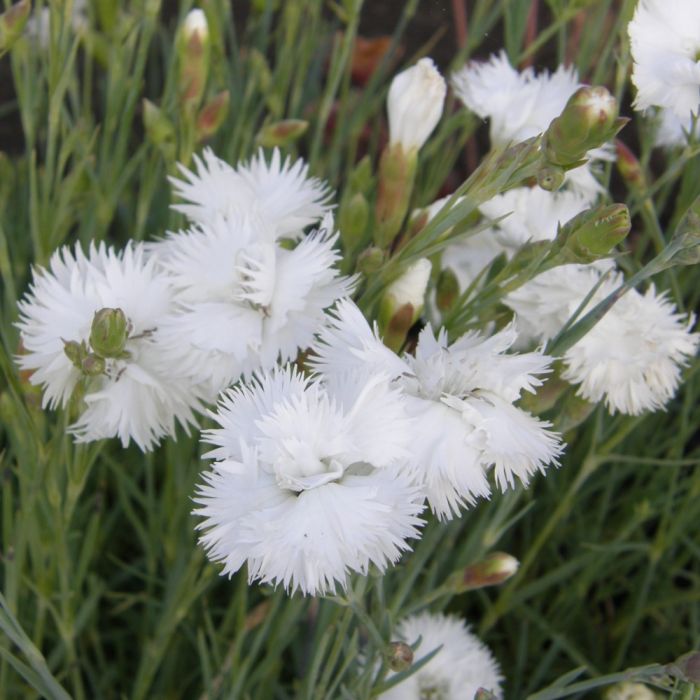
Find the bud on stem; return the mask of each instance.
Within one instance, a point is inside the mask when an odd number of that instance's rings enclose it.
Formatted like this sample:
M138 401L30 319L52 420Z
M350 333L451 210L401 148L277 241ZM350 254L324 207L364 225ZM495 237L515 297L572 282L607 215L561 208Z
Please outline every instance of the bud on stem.
M180 29L177 41L177 50L179 62L179 77L180 99L181 105L187 110L197 109L201 102L208 76L210 60L210 44L208 24L204 11L200 9L193 9L188 14Z
M412 665L414 657L414 653L411 647L406 643L398 641L390 642L388 647L385 651L385 657L389 666L392 671L399 672L405 671Z
M282 120L265 126L257 133L256 140L259 145L266 147L284 147L290 145L301 137L307 130L309 125L308 121L297 119Z
M103 308L96 312L92 323L89 342L95 354L103 358L118 358L124 356L126 343L128 338L129 324L124 313L121 309Z
M230 94L228 90L224 90L216 95L204 105L197 118L196 127L196 138L198 142L203 141L212 136L217 132L223 123L227 115L228 111Z
M0 16L0 56L11 49L13 45L21 35L25 26L31 10L31 4L29 0L23 0L11 6L4 12Z
M504 552L493 552L477 563L467 566L464 570L456 572L448 579L447 585L458 593L501 584L513 576L517 570L520 562L514 557Z

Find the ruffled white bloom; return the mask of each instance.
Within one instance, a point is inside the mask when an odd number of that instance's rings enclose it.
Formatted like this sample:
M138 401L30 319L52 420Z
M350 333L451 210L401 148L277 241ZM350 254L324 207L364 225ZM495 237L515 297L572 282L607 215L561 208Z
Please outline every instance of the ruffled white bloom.
M423 700L427 698L438 700L472 700L479 689L490 691L498 698L502 697L501 685L503 678L499 665L489 648L473 633L465 622L457 617L424 612L404 619L397 625L396 635L399 641L412 645L421 639L415 651L416 658L420 658L439 648L437 654L425 665L403 681L379 696L383 700Z
M403 390L406 410L416 421L414 446L408 461L421 479L431 508L442 518L450 518L463 506L490 494L486 472L493 466L498 486L503 489L513 485L516 477L526 484L531 475L557 460L562 448L558 436L547 430L550 426L514 406L523 390L532 392L542 382L536 377L548 371L550 358L538 353L504 354L516 339L513 326L487 339L477 333L466 334L449 346L443 329L436 338L429 326L420 333L415 356L398 357L385 347L352 302L342 300L336 307L334 319L319 335L311 362L318 373L327 376L362 368L391 376Z
M547 129L553 119L560 115L570 97L581 85L575 68L559 66L553 74L546 71L537 74L531 66L520 72L511 66L506 55L503 51L484 62L472 61L452 75L452 85L458 97L468 109L483 119L490 119L490 138L493 145L505 145L511 142L519 142L542 133ZM603 189L594 176L589 163L567 172L566 181L571 188L583 194L591 202ZM609 149L599 148L588 153L592 159L613 159Z
M290 249L275 243L275 231L259 218L249 215L220 217L211 224L172 234L151 247L162 269L169 275L180 302L177 310L166 318L161 325L163 336L170 341L172 357L193 380L206 385L212 397L243 375L292 359L313 340L314 334L324 321L324 309L351 291L353 281L340 276L335 266L340 254L333 248L337 239L331 215L326 216L320 230L310 233Z
M397 470L411 438L411 423L404 414L400 395L383 376L348 375L326 382L307 380L289 368L264 374L248 385L227 392L213 416L220 427L207 432L204 439L217 447L207 455L216 460L194 500L201 506L194 512L204 518L202 541L211 559L224 563L223 574L231 575L247 561L249 578L314 595L335 591L337 584L344 588L349 571L366 574L371 563L383 570L408 548L406 540L418 536L423 496L407 475Z
M659 110L657 127L655 135L655 142L657 146L668 147L683 146L687 144L689 135L693 132L693 121L692 117L682 120L672 111L668 109ZM696 139L700 138L700 120L695 123L694 136Z
M636 109L642 110L652 106L664 107L671 110L683 121L689 119L691 113L698 114L700 106L700 4L694 0L639 0L633 17L628 26L633 62L632 80L638 90L634 105Z
M262 150L248 162L235 168L219 158L209 149L205 149L201 157L195 156L195 171L190 171L180 165L182 179L171 178L175 193L187 203L172 206L196 223L213 225L219 217L239 217L246 214L252 214L262 219L275 233L275 237L299 238L307 226L315 224L331 210L329 202L331 193L327 185L320 180L308 176L308 165L300 159L293 163L288 156L283 162L279 149L274 149L269 164Z
M414 65L394 77L389 90L387 106L389 122L390 144L400 144L405 150L420 149L431 134L441 117L446 93L446 83L430 58L423 58Z
M700 335L690 332L695 317L685 319L663 293L659 296L651 285L644 294L632 290L625 294L599 322L563 356L567 368L562 376L568 381L580 384L578 394L589 401L596 402L603 400L610 411L634 415L661 408L673 397L679 385L681 369L697 351ZM518 323L524 326L540 340L546 340L554 336L575 312L600 279L600 271L590 266L564 266L543 273L508 296L504 302L517 313ZM618 272L604 279L584 309L584 313L619 287L622 279Z
M153 260L147 259L141 246L132 244L119 253L101 244L91 246L87 257L78 246L73 253L66 247L59 249L51 258L48 270L36 269L31 289L19 304L20 318L18 324L25 352L17 358L20 368L33 371L30 382L44 388L43 405L52 408L66 406L81 381L85 383L84 410L71 429L79 443L117 436L125 447L132 439L143 451L151 449L164 435L174 435L176 421L185 427L194 422L193 410L199 407L198 397L191 384L180 376L177 366L168 363L160 330L161 321L174 308L172 291L167 277L158 273ZM105 373L85 379L64 352L65 341L88 342L95 312L105 308L120 308L130 324L125 357L107 359Z

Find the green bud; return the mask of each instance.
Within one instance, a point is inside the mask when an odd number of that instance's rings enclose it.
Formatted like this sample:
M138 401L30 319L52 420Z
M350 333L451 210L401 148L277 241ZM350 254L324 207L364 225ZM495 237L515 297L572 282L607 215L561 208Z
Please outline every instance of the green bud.
M272 82L272 73L269 65L267 59L264 54L257 49L253 48L248 52L248 60L250 72L252 76L258 84L261 93L267 94Z
M372 165L370 155L366 155L356 164L349 176L348 180L350 189L354 192L360 192L366 195L372 187L373 181Z
M449 312L459 297L460 292L459 283L456 275L452 269L445 268L441 270L438 278L436 288L436 302L438 309L442 312Z
M11 6L4 12L0 16L0 55L10 50L14 44L21 35L25 26L31 10L31 4L29 0L23 0Z
M200 105L208 77L210 61L211 45L207 20L204 11L200 9L194 9L189 12L179 30L177 41L177 48L179 72L179 91L181 105L186 109L196 109Z
M385 259L385 253L379 248L375 246L369 246L358 256L357 265L357 270L366 275L370 275L379 270L384 263Z
M588 264L608 255L614 247L622 241L628 234L631 228L631 222L628 208L623 204L613 204L607 206L590 209L580 213L559 228L555 242L554 247L558 252L562 262Z
M397 672L401 672L407 670L412 665L414 657L414 653L411 647L405 642L395 641L390 643L385 651L385 656L387 663L392 671Z
M386 147L382 154L379 167L379 173L378 192L375 213L376 217L374 233L375 243L380 247L385 249L389 248L400 229L406 216L413 188L417 163L417 154L416 150L405 152L400 143Z
M216 95L204 105L197 118L196 127L196 136L198 143L214 135L219 129L223 123L228 113L230 94L228 90L224 90Z
M105 372L106 364L105 359L93 353L88 353L82 360L81 365L81 369L84 374L88 376L97 376Z
M693 265L700 262L700 196L691 205L679 223L673 236L671 243L676 245L678 249L671 258L672 263L678 265Z
M646 186L646 180L643 170L639 161L631 150L620 140L616 140L615 144L617 159L617 167L620 174L630 188L635 189L644 189Z
M95 354L103 358L115 358L124 356L129 330L129 323L123 311L118 308L103 308L96 312L93 318L90 335L90 345Z
M449 577L447 584L457 593L468 591L501 584L513 576L517 571L520 562L514 557L504 552L493 552L477 563L468 566L461 571L456 572Z
M618 103L606 88L600 86L592 87L581 87L571 96L561 115L553 120L544 135L543 145L546 158L549 163L566 168L576 167L586 161L587 151L600 146L615 136L629 120L624 118L618 118Z
M82 369L82 362L88 353L86 345L84 342L79 343L75 341L64 341L64 352L73 365L78 369Z
M565 172L563 168L555 165L544 165L537 172L537 181L539 186L546 191L556 191L562 187L565 177Z
M308 121L297 119L288 119L272 123L265 126L259 131L256 137L257 143L265 147L284 147L290 145L301 137L307 130L309 125Z
M143 110L143 121L146 134L150 142L159 147L169 144L174 144L175 138L175 130L174 126L161 109L145 97L142 102Z
M366 198L362 193L358 192L347 200L343 201L340 207L338 215L338 225L344 246L346 250L355 250L363 241L369 218L369 205Z

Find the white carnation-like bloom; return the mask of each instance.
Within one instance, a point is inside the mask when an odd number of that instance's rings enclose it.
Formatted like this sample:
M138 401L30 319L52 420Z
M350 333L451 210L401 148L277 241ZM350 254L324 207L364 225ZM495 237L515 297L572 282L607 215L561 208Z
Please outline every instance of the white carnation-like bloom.
M697 114L700 107L700 4L694 0L639 0L633 17L628 26L633 64L632 80L638 90L634 107L641 110L654 106L667 108L673 111L679 119L686 121L692 114Z
M500 146L522 141L542 133L548 128L552 120L561 114L568 100L581 85L575 67L559 66L554 73L544 71L537 74L531 66L520 72L511 66L505 52L502 51L485 62L471 61L452 75L452 86L462 103L479 117L490 120L490 138L493 145ZM567 172L566 179L568 186L586 196L589 202L594 200L603 189L594 176L590 162ZM614 157L608 148L598 148L588 154L592 160L610 160Z
M421 149L439 121L442 114L446 90L446 84L431 58L423 58L414 65L395 76L389 89L387 105L390 137L390 144L400 144L405 150Z
M173 309L173 293L168 279L156 269L154 261L146 258L142 245L130 245L118 252L102 245L91 245L87 257L78 245L73 252L65 246L54 253L47 269L37 268L29 291L19 304L20 318L18 323L25 352L16 359L22 369L33 371L29 381L44 388L43 405L53 408L66 406L80 383L84 384L83 411L70 429L79 443L117 436L126 447L132 439L143 451L152 449L163 436L174 435L176 422L185 427L194 423L193 411L200 406L198 395L191 383L182 377L176 365L167 362L164 342L160 332L160 323ZM104 371L96 376L85 377L68 357L64 349L66 341L89 344L94 315L102 309L121 309L128 321L129 329L124 356L106 359Z
M396 634L399 641L412 645L420 640L415 650L415 658L420 658L437 649L437 654L426 664L407 678L379 696L383 700L472 700L479 689L488 690L500 699L502 695L501 685L503 678L500 667L489 648L476 636L462 619L452 616L424 612L404 619L397 625Z
M207 455L215 460L195 498L205 534L200 538L211 559L224 564L223 574L231 575L247 562L249 580L278 585L310 595L324 594L346 586L348 572L366 574L371 563L383 571L389 563L394 563L408 547L407 540L418 536L423 497L408 475L398 469L412 440L411 423L404 413L401 398L385 377L351 374L328 381L308 380L288 367L258 376L251 384L226 392L214 417L220 427L205 433L205 440L217 447Z
M558 436L548 430L550 426L513 405L524 390L532 392L542 381L536 377L549 371L550 358L539 353L505 354L517 337L513 326L487 339L477 333L466 334L449 346L443 329L436 338L429 326L421 332L415 354L398 357L384 346L354 304L344 299L336 305L335 316L319 335L310 361L321 377L363 368L391 376L403 391L406 411L415 419L415 441L408 462L421 480L431 507L440 518L451 518L462 507L490 494L486 471L493 467L498 485L503 490L513 485L516 477L526 484L533 473L544 470L549 463L556 463L562 447Z
M691 332L695 317L685 318L663 294L658 294L651 285L644 294L630 289L587 334L564 354L566 368L562 378L580 385L577 393L585 399L594 402L604 401L610 412L638 415L645 411L660 409L674 396L680 383L681 369L697 351L700 335ZM599 270L591 266L569 266L557 267L540 275L506 297L505 303L516 312L519 323L541 341L555 336L582 303L596 284L600 284L582 313L587 311L619 287L622 280L621 273L610 274L601 282Z
M351 291L353 281L339 275L335 265L340 256L334 246L337 239L331 214L325 217L321 229L304 236L292 249L275 243L275 232L269 224L253 215L233 215L171 235L151 247L159 264L170 278L179 300L178 308L162 322L162 334L170 341L172 356L188 375L207 386L212 397L243 375L250 376L255 370L291 360L312 342L314 334L324 321L324 309Z
M269 164L262 149L249 162L233 167L219 158L207 147L201 157L194 156L195 170L191 171L180 165L182 179L171 178L175 193L187 203L172 206L195 223L213 225L219 217L234 217L246 214L256 215L275 231L275 236L281 238L300 238L305 227L318 223L331 209L330 200L331 192L326 183L308 175L308 166L301 158L293 163L289 156L283 161L279 149L274 149Z

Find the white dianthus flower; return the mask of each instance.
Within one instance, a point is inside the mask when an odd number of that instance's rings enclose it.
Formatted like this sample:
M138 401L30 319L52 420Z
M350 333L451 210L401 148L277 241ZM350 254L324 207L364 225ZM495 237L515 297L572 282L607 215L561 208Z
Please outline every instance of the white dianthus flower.
M638 90L634 107L640 110L655 106L667 108L673 111L679 119L686 121L692 113L697 114L700 107L700 4L695 0L640 0L628 26L633 64L632 80Z
M398 393L383 376L349 375L326 382L308 380L289 368L261 375L249 385L226 392L214 417L220 427L206 432L205 440L217 447L206 456L216 459L195 497L205 533L201 540L211 559L224 563L223 574L231 575L247 561L249 578L314 595L333 592L338 584L344 589L349 571L366 574L371 563L383 570L408 548L407 539L417 537L423 496L408 476L397 469L406 456L412 428Z
M310 361L318 373L327 376L354 368L364 368L390 375L403 390L406 410L416 421L414 446L409 461L423 483L431 508L442 518L450 518L463 506L490 494L486 471L493 466L499 487L505 490L517 478L526 483L534 472L543 471L548 463L555 463L562 449L558 436L547 430L550 426L514 406L522 391L532 391L542 383L536 376L548 372L550 358L537 353L505 354L517 335L512 327L489 338L476 333L466 334L449 346L444 329L435 337L429 326L420 333L415 356L407 355L399 358L384 346L352 302L342 300L336 307L334 319L320 333Z
M182 179L171 178L175 193L187 203L172 206L196 223L212 224L221 216L228 217L251 213L263 219L275 232L275 237L300 238L305 227L316 223L332 209L329 203L331 192L325 182L308 176L308 165L300 159L293 163L288 156L283 162L279 149L274 149L269 164L262 150L247 163L234 167L219 158L209 149L205 149L201 157L194 156L196 169L192 171L180 166Z
M390 87L387 104L389 122L390 144L398 144L408 150L421 148L441 118L446 91L446 83L430 58L423 58L414 65L395 76Z
M562 377L580 386L577 394L594 403L603 400L610 411L634 415L661 408L673 397L680 383L680 370L697 351L700 335L689 332L695 320L692 316L686 321L665 296L657 294L651 285L643 295L635 290L628 291L587 334L564 354L566 368ZM553 269L540 275L506 297L505 303L517 313L518 322L541 341L555 336L600 280L600 271L590 266L569 265ZM604 279L583 311L587 311L619 287L622 277L617 272Z
M340 256L333 246L337 239L330 214L325 217L321 229L303 237L292 249L276 244L274 232L268 224L252 215L220 217L210 224L173 234L151 247L159 263L169 276L178 295L179 308L162 323L163 335L170 339L173 356L194 381L205 383L213 396L243 375L248 375L260 368L269 368L279 361L286 362L311 343L315 333L324 320L324 309L351 291L352 281L340 276L335 265Z
M483 119L490 119L490 138L493 145L505 145L511 142L518 142L543 133L549 126L552 120L561 114L568 100L581 85L574 67L559 66L553 74L545 71L538 74L530 67L520 72L511 66L504 51L496 55L492 55L488 62L472 61L452 75L452 85L457 95L467 108ZM586 196L592 202L603 189L594 176L589 163L567 172L566 181L571 188ZM588 156L594 160L609 160L613 157L607 148L599 148L590 152Z
M199 407L198 395L190 383L180 376L177 366L167 362L159 325L173 307L173 294L168 279L157 271L153 260L146 259L142 245L129 245L120 253L102 245L91 246L87 257L77 245L73 254L66 246L54 252L48 270L36 269L31 289L19 304L20 318L18 325L26 354L17 357L20 368L32 371L31 383L43 386L43 404L51 408L66 406L80 383L85 383L84 409L71 429L79 443L117 436L125 447L131 439L144 451L152 449L162 437L174 434L176 421L185 427L194 422L193 411ZM121 309L130 326L123 357L106 358L104 371L95 376L85 377L68 357L64 349L66 342L89 344L94 315L102 309Z
M428 698L439 700L472 700L479 689L490 691L498 698L502 697L501 683L503 679L499 665L489 648L473 633L465 622L457 617L424 612L404 619L398 624L396 632L399 641L412 645L420 640L416 649L416 658L422 657L437 649L437 654L426 664L407 678L379 696L383 700L421 700Z

